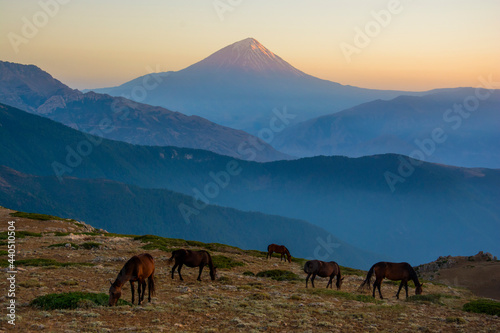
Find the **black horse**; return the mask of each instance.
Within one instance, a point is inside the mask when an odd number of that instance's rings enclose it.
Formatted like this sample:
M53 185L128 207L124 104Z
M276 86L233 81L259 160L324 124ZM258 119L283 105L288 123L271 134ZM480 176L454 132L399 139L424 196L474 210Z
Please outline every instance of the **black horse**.
M201 282L201 276L204 266L208 265L210 270L210 274L211 280L216 280L216 267L214 267L210 254L206 250L195 251L183 249L172 251L172 257L167 261L171 262L175 260L175 263L171 271L172 280L174 277L174 273L176 268L178 267L178 272L181 282L183 279L181 273L181 269L183 265L190 267L199 267L199 274L197 280Z
M375 272L376 279L373 285L373 292L372 296L375 297L375 289L377 288L381 299L383 298L380 289L383 278L387 278L390 280L397 281L401 280L396 296L399 300L399 293L404 285L406 292L406 297L408 297L408 280L412 280L416 287L415 294L418 295L422 293L422 286L424 285L419 282L416 272L411 265L405 262L400 263L384 262L378 262L371 267L364 282L361 284L360 288L367 284L370 286L370 281L373 274Z
M332 281L335 276L337 276L336 286L339 291L340 289L344 278L341 277L341 273L339 265L335 261L327 262L316 260L312 260L306 262L304 266L304 271L307 275L306 280L306 289L308 282L309 278L312 274L311 282L314 289L314 280L317 275L321 277L329 277L329 281L326 287L327 288L330 286L332 289Z

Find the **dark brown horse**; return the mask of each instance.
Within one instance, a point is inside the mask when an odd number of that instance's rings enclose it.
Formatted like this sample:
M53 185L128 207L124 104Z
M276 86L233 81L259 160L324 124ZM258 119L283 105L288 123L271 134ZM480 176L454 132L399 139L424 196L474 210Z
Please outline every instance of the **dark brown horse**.
M111 286L109 290L109 300L108 305L112 306L116 304L121 296L122 286L128 281L130 281L132 297L132 305L134 302L134 282L138 281L138 304L140 305L144 298L146 286L146 278L148 281L148 301L151 302L151 297L155 292L154 274L155 268L153 257L149 253L145 253L133 257L127 261L119 273L115 281L111 283ZM141 292L141 286L142 288L142 295Z
M412 266L405 262L400 263L382 262L378 262L371 267L364 282L361 284L360 289L366 284L370 285L370 281L373 274L375 272L376 280L373 285L373 292L372 296L375 297L375 289L378 288L379 295L381 299L383 298L380 289L382 281L385 278L395 281L401 280L396 296L399 300L399 293L404 285L406 292L406 297L408 297L408 286L407 281L412 280L416 287L415 292L416 296L422 293L422 285L419 281L416 273Z
M274 251L275 252L281 254L281 257L280 262L281 260L285 261L285 254L287 257L287 259L290 264L291 260L291 256L289 251L284 245L270 244L267 249L268 251L266 258L267 259L271 257Z
M341 277L340 267L337 263L333 261L327 262L316 260L312 260L306 262L304 266L304 271L307 275L306 280L306 289L308 282L309 278L312 274L311 282L314 289L314 280L317 275L321 277L329 277L329 281L326 287L327 288L330 286L332 289L332 281L335 276L337 276L336 286L338 290L340 290L344 278Z
M204 266L208 265L210 270L210 274L211 280L215 280L217 275L216 271L216 267L214 267L211 256L208 252L203 250L197 251L193 251L184 249L180 249L172 252L172 257L167 261L171 262L175 260L175 263L171 271L172 280L174 277L174 273L176 268L178 267L178 274L182 282L183 280L181 273L181 269L183 265L190 267L199 267L199 274L197 280L201 282L201 276Z

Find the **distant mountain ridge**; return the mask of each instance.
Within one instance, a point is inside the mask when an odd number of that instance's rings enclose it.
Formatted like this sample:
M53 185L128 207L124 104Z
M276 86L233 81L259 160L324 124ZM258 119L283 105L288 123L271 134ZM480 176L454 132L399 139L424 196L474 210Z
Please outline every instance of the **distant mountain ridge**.
M107 138L142 145L173 146L203 149L238 158L244 158L250 155L243 153L250 148L257 152L251 156L257 161L268 161L291 158L289 156L279 152L261 140L245 132L218 125L198 116L188 116L162 108L134 102L125 98L91 92L85 93L70 88L35 66L4 62L0 62L0 102L55 120L73 128ZM251 148L257 145L259 149Z
M377 99L390 99L402 94L421 95L425 93L367 89L344 85L334 82L320 79L298 70L253 38L246 38L221 49L202 60L181 70L174 72L149 74L141 77L140 80L162 74L164 78L158 87L148 93L143 102L148 104L161 106L190 115L198 115L222 125L244 130L257 135L261 130L269 127L273 109L286 107L295 117L294 122L298 122L339 111L366 102ZM138 78L118 86L90 90L115 96L127 94L133 86L137 84Z
M358 267L368 267L370 262L380 258L373 254L356 248L336 238L321 228L300 220L268 215L256 212L244 212L234 209L208 205L201 214L193 216L189 225L185 222L178 208L180 204L192 202L192 198L172 191L156 189L143 189L135 186L102 179L88 179L66 178L62 186L55 176L42 177L24 174L17 171L0 165L0 205L20 210L43 212L48 214L65 216L85 221L111 232L133 234L151 234L173 238L180 238L208 242L224 243L244 248L265 251L269 243L278 242L287 244L294 256L312 256L317 245L317 238L322 237L336 244L335 256L338 261Z
M416 264L426 262L442 253L467 253L479 247L494 254L500 253L498 241L500 229L500 170L462 168L411 161L403 156L391 154L354 158L325 156L288 161L258 163L240 160L206 151L185 148L141 146L103 139L99 144L93 144L97 139L54 122L7 106L1 106L0 112L0 164L26 174L54 177L60 169L63 187L67 176L83 179L106 179L145 188L166 189L191 196L187 204L189 218L204 214L203 204L224 206L246 211L254 211L308 221L323 228L340 239L366 251L380 253L388 258L411 261ZM391 192L385 176L388 171L404 179L395 183L396 190ZM92 144L92 151L84 156L77 149ZM36 200L36 193L32 191L25 196ZM336 251L334 246L328 253L334 256Z
M355 157L387 153L396 153L406 155L414 154L419 159L443 164L470 167L479 167L500 168L500 94L500 90L481 91L487 98L480 100L475 97L476 88L457 88L437 90L425 96L401 96L388 101L379 100L370 102L333 114L313 119L288 127L276 135L273 145L281 151L296 156L305 157L321 155L340 155ZM463 102L475 98L478 106L473 110ZM442 133L436 143L432 133Z

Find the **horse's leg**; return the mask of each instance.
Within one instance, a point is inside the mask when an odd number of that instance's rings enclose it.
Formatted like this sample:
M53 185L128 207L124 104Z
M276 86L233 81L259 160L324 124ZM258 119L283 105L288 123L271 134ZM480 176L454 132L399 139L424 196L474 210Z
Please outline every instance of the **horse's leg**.
M381 283L383 281L378 282L377 286L379 293L380 299L383 299L383 297L381 293Z
M398 291L396 295L397 299L399 299L399 297L400 291L404 284L404 280L401 280L401 282L399 286Z
M146 284L146 280L145 278L143 282L142 293L142 301L144 301L145 295L146 286L147 282Z
M138 286L138 305L141 305L142 300L141 295L141 291L142 283L139 279L137 282Z
M148 302L151 302L151 284L153 283L152 279L154 278L153 275L150 275L148 278Z
M406 298L408 298L408 283L406 280L405 286L406 294Z
M131 288L132 300L132 304L134 304L134 292L135 294L134 286L134 282L132 281L130 281Z
M177 269L177 264L174 264L174 265L171 271L171 276L173 280L174 278L174 274L176 267Z
M327 289L330 285L330 288L332 288L332 284L333 276L331 276L330 275L329 280L326 287Z
M314 280L316 276L316 275L317 274L313 273L311 280L312 287L315 288L314 284Z
M306 278L306 288L307 288L309 277L311 276L311 272L310 274L309 272Z
M178 267L178 274L180 278L181 281L183 281L183 279L181 275L181 269L183 265L182 262Z
M203 264L200 264L199 269L199 275L197 279L199 281L201 281L201 276L204 266Z

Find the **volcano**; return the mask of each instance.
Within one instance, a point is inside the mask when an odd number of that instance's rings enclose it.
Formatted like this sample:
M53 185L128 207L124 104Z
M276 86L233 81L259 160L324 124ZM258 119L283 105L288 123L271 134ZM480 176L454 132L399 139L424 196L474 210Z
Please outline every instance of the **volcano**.
M253 38L246 38L221 49L202 60L180 71L160 73L164 78L159 86L149 92L142 102L163 107L190 115L197 115L222 125L256 134L263 130L269 129L274 114L272 110L286 108L294 117L294 122L297 122L336 112L366 102L378 99L391 99L403 94L417 94L408 92L365 89L320 79L305 73L294 67ZM148 76L160 75L156 73L140 77L116 87L97 89L92 91L118 96L125 96L136 86L149 80Z

